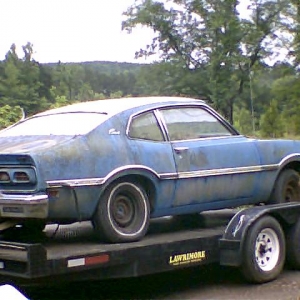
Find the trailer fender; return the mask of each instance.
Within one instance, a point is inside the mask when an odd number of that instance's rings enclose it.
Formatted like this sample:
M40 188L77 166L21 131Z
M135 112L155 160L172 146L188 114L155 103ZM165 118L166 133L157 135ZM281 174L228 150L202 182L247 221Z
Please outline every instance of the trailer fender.
M242 253L246 235L250 227L259 219L263 216L269 215L274 217L280 224L284 231L296 223L300 215L300 203L296 202L292 202L288 203L284 203L271 205L257 206L241 210L236 214L233 217L228 224L222 237L219 241L220 253L220 264L228 266L241 266L243 257Z

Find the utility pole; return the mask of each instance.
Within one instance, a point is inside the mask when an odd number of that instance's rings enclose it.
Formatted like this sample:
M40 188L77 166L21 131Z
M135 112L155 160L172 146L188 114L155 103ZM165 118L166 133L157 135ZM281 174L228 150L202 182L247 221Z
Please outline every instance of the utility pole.
M250 94L251 110L252 121L252 125L253 135L255 132L255 125L254 110L253 93L252 80L253 70L252 72L249 66L249 73L250 89Z

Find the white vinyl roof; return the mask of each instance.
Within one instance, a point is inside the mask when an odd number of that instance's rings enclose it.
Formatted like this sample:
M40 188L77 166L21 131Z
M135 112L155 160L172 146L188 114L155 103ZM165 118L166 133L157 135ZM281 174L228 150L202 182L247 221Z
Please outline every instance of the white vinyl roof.
M163 103L167 104L168 103L172 104L186 102L203 102L202 100L180 97L133 97L129 98L110 99L90 101L77 103L62 107L46 111L37 115L43 115L64 113L73 112L87 112L104 113L110 115L118 113L131 108L147 105L151 106L151 104Z

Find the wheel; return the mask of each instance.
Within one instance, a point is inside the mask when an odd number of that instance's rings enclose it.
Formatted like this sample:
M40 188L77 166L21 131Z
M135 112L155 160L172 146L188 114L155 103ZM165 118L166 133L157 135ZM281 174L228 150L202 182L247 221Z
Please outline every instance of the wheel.
M93 221L94 226L100 237L109 242L130 242L140 240L146 233L149 226L150 212L148 198L143 188L138 183L128 182L125 181L114 184L104 192L104 194L99 201L98 207L94 216Z
M286 169L281 172L275 183L274 189L271 196L269 203L272 204L289 202L296 201L300 201L300 194L299 181L300 177L298 173L294 170L290 169Z
M300 217L295 224L286 230L286 237L287 255L286 255L288 266L292 269L300 269Z
M253 224L248 230L243 247L243 259L241 269L244 276L248 281L256 283L261 283L270 281L274 279L279 275L283 268L285 259L285 239L283 231L277 220L269 216L264 216Z

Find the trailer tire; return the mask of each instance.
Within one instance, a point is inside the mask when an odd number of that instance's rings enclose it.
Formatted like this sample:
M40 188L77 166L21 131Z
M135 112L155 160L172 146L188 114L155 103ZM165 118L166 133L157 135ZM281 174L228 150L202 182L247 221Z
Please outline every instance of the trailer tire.
M269 203L272 204L283 203L295 201L300 201L300 189L299 182L300 178L299 173L292 169L286 169L281 172L275 183L274 189L270 198L270 199Z
M264 283L275 279L279 275L283 268L285 259L285 239L283 231L277 220L269 216L263 216L250 226L246 235L242 249L244 250L242 254L243 258L241 269L244 276L249 282L258 283Z
M299 218L296 223L286 230L286 241L287 253L286 257L289 268L296 270L300 270L300 218Z
M94 227L99 234L100 238L108 242L116 243L121 242L130 242L140 240L146 233L149 227L150 211L148 198L143 188L138 183L127 181L122 181L111 185L104 193L100 200L95 214L93 220Z

